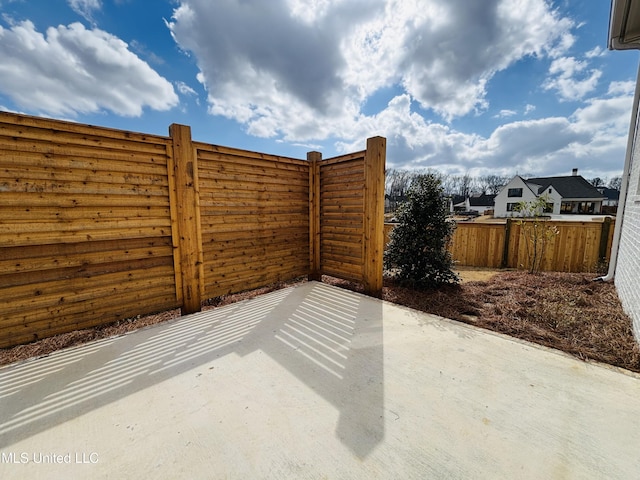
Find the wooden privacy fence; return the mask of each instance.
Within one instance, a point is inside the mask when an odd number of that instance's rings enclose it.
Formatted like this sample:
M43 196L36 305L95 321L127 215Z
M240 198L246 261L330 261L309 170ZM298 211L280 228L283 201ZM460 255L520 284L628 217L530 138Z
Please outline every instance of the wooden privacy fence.
M168 137L143 134L0 112L0 348L69 331L178 307L185 313L199 311L203 300L305 275L316 279L327 274L363 283L368 294L381 295L382 277L385 140L379 136L368 140L366 151L329 159L311 151L306 161L194 142L188 126L172 124Z
M457 265L466 266L497 268L519 268L528 269L530 266L526 241L522 226L515 220L510 219L505 223L458 223L449 249ZM609 262L614 229L610 218L606 217L601 222L545 221L544 225L556 228L558 233L552 237L547 246L541 264L541 269L547 271L576 272L594 272L600 266ZM388 243L388 237L393 225L385 225Z

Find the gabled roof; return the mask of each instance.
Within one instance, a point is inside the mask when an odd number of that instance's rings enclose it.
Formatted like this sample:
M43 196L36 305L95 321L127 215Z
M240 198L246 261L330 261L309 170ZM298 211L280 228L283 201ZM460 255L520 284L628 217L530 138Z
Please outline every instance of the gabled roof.
M573 175L571 176L530 178L525 181L528 183L540 186L539 190L533 193L540 194L551 186L564 198L578 199L582 198L586 199L605 198L602 194L586 180L581 175Z
M494 207L494 202L496 195L490 195L482 194L478 196L473 196L469 197L469 202L470 206L487 207Z

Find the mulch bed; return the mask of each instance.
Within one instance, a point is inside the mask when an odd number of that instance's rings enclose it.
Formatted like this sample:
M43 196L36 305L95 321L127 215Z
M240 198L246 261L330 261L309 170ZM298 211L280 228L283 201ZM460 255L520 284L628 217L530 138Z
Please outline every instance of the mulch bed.
M579 274L548 272L534 274L518 271L501 272L487 281L466 283L456 286L448 286L433 290L418 291L398 285L386 278L382 299L422 311L484 328L566 352L584 360L594 360L627 369L636 372L640 372L640 348L633 335L632 322L623 310L613 283L593 282L594 274ZM331 283L358 291L358 285L334 279Z
M533 275L523 272L510 271L497 274L488 281L472 282L430 290L418 291L397 285L390 279L385 280L382 299L422 311L463 322L564 351L584 360L595 360L640 373L640 348L634 338L630 319L623 311L612 283L592 282L593 274L542 273ZM56 350L97 339L120 335L139 328L177 318L179 310L126 320L109 325L60 335L29 344L0 350L0 365L28 358L46 355ZM205 309L213 308L260 295L287 286L303 283L305 279L298 279L292 282L274 284L257 290L212 299L205 304ZM361 290L358 285L329 277L323 277L324 282L357 291Z

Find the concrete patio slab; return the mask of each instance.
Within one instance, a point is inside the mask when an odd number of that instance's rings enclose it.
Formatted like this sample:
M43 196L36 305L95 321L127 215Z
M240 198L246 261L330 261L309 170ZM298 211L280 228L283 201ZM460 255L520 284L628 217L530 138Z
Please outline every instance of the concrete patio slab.
M0 479L72 478L343 479L469 479L532 478L621 479L640 478L640 376L596 364L587 364L557 352L315 282L311 282L143 330L121 337L100 341L0 369Z

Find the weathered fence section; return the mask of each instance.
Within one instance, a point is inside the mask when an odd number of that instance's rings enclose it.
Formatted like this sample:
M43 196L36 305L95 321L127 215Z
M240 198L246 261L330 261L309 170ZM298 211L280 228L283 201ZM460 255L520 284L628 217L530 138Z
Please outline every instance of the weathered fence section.
M366 151L324 161L318 152L310 152L306 161L193 142L189 126L171 125L168 138L0 112L0 348L52 335L173 308L181 308L184 314L200 310L202 300L308 274L314 279L326 274L364 283L367 292L379 296L382 286L384 175L384 138L369 139Z
M172 154L171 143L165 138L8 114L0 114L0 346L15 344L63 332L117 320L125 317L179 306L175 285L170 199L167 166Z
M516 268L529 269L531 246L527 247L527 241L523 226L517 221L509 219L506 223L458 223L448 248L456 265L493 268ZM586 222L564 221L541 221L542 227L554 227L558 233L552 236L546 247L541 263L541 269L547 271L574 272L594 272L609 262L613 237L613 225L610 218L606 217L601 221ZM385 227L386 238L385 245L389 240L389 235L394 226L388 223Z

